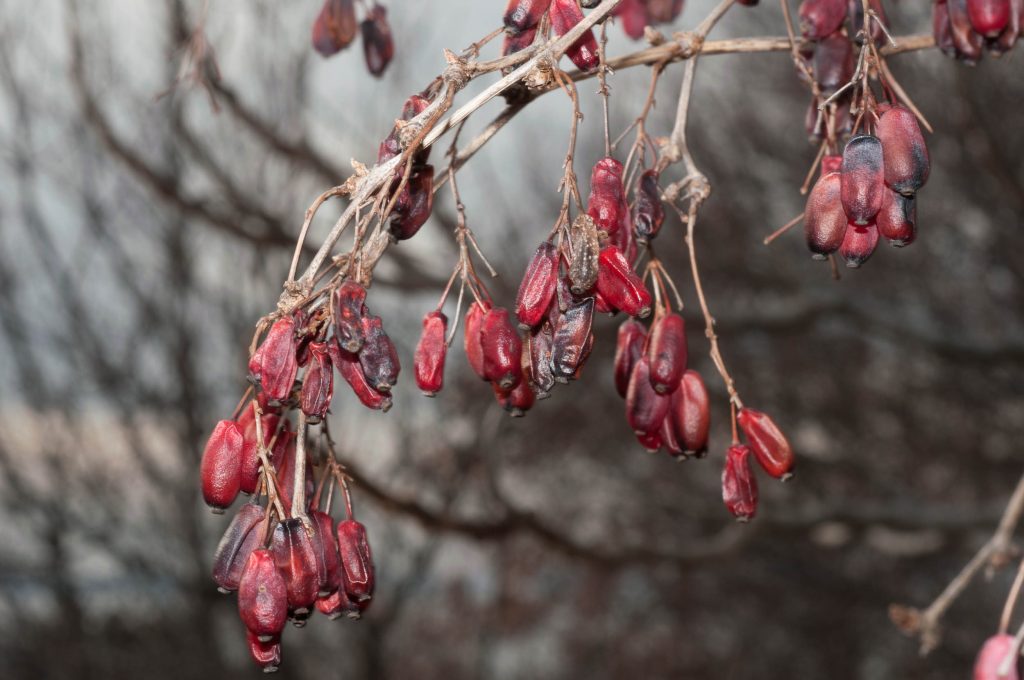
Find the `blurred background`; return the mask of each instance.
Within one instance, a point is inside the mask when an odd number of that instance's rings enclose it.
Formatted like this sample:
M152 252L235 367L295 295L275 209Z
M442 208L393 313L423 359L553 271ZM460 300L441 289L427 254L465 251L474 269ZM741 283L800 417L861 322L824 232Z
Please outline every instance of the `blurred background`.
M889 603L928 604L990 535L1021 471L1024 430L1024 224L1024 80L1020 45L1010 56L965 68L933 50L891 58L893 71L934 126L931 180L919 195L919 242L899 251L883 244L866 266L833 282L827 266L809 260L799 228L765 248L762 237L803 210L799 187L814 156L802 123L809 98L786 54L713 56L700 60L690 130L695 158L715 187L698 226L697 249L724 356L747 405L772 413L799 451L799 475L786 486L761 477L762 505L752 525L736 525L721 504L719 484L727 433L726 395L708 359L677 220L667 223L658 244L686 298L692 362L706 378L715 405L711 456L682 464L643 452L629 431L610 371L617 320L600 319L597 346L582 378L516 421L505 415L453 347L444 392L432 401L417 394L408 369L422 314L433 307L455 260L452 196L442 190L429 225L385 255L369 300L399 345L406 371L391 413L367 412L340 386L331 425L358 483L353 495L374 547L379 583L374 605L360 623L322 618L285 634L282 678L965 678L981 642L994 631L1013 569L973 585L946 615L943 645L927 658L887 620ZM192 83L187 42L205 13L199 0L40 0L5 4L0 15L0 383L0 666L14 678L254 678L233 596L219 595L209 577L213 550L228 521L203 506L197 480L200 451L214 422L229 415L244 387L246 351L255 321L274 307L304 210L318 193L349 176L352 158L370 163L405 99L441 71L443 46L459 50L499 25L504 1L387 2L398 51L384 80L367 75L359 44L326 61L309 48L309 31L320 1L227 0L210 4L204 24L221 80ZM458 176L470 224L500 277L487 283L510 305L527 258L554 221L571 107L557 92L527 107ZM630 123L643 103L650 72L641 66L611 76L613 135ZM731 10L712 36L784 35L778 4ZM596 82L580 85L584 114L577 168L583 184L603 148ZM673 64L663 78L648 129L657 136L670 131L682 68ZM929 2L886 2L897 35L929 31ZM677 27L694 27L713 3L690 0ZM502 109L498 100L473 117L464 141ZM325 234L339 208L328 204L314 224L313 242ZM613 27L609 54L638 49Z

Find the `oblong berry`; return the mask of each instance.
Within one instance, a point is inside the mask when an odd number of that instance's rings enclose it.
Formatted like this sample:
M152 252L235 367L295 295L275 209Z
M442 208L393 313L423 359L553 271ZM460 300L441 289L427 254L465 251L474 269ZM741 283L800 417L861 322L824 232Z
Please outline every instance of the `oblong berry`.
M300 395L300 408L314 423L325 417L333 397L333 368L325 342L315 342L309 344L310 361L303 378L303 383Z
M803 0L799 6L798 13L800 29L803 37L809 40L820 40L836 33L846 18L847 12L846 0Z
M503 41L502 52L502 56L508 56L531 46L536 38L537 27L532 27L523 30L517 33L506 32Z
M284 317L273 324L264 339L250 359L249 370L267 399L279 401L285 399L292 389L298 369L294 320L290 317Z
M644 30L648 22L647 12L644 0L623 0L613 11L613 15L619 18L624 32L628 37L634 40L638 40L644 36Z
M670 417L675 428L676 436L687 456L703 457L707 452L710 429L710 400L705 384L699 373L687 369L680 380L679 387L671 396L670 409Z
M656 237L664 220L664 209L660 199L659 174L654 168L641 173L635 192L635 202L633 210L633 226L636 236L641 242L645 242Z
M535 388L536 398L541 399L546 398L555 385L556 381L552 366L552 353L554 337L552 325L546 320L542 325L531 332L528 338L530 358L530 378Z
M358 606L350 600L344 589L339 589L326 596L318 598L316 605L316 609L331 620L335 620L339 618L343 615L347 615L358 620L360 610Z
M265 528L263 521L266 515L265 508L252 501L241 506L222 536L214 554L212 577L221 592L231 592L237 589L242 572L248 560L248 556L263 541Z
M349 352L357 352L361 349L363 342L362 320L366 297L366 289L360 284L351 280L345 280L336 290L333 296L333 314L337 340L341 348Z
M522 329L535 327L542 321L555 294L558 278L559 255L556 246L548 240L539 245L527 266L519 288L516 300L516 313Z
M418 388L427 396L433 396L442 389L447 348L447 317L439 310L435 310L425 315L422 324L422 332L414 354L414 370L415 378Z
M642 355L647 338L646 328L639 322L634 319L628 319L620 325L618 330L614 360L614 380L617 391L621 397L625 398L634 366Z
M537 399L531 381L523 379L512 390L503 390L497 384L493 385L496 401L513 417L523 417L527 411L531 409Z
M241 428L235 421L223 420L218 422L208 440L202 457L200 470L202 493L205 502L218 514L231 505L240 491L242 454L244 437Z
M548 10L551 0L509 0L504 16L504 24L509 33L514 35L536 27L544 13Z
M261 463L257 443L255 413L251 402L244 409L237 421L243 433L240 488L241 493L251 494L256 491L259 483ZM269 445L278 427L279 415L272 413L266 413L261 418L261 427L264 447Z
M850 140L844 149L841 173L841 199L844 210L850 222L862 226L871 222L880 209L885 190L883 150L880 140L872 135L860 135Z
M397 351L394 344L384 330L380 317L374 316L364 316L362 322L364 341L363 346L359 353L359 363L370 385L380 392L389 392L396 383L400 370L400 364Z
M912 195L925 184L930 172L930 160L927 146L915 115L907 109L898 105L890 108L882 114L876 126L876 134L882 145L884 168L884 181L893 190L906 195Z
M374 567L365 526L355 520L349 519L338 523L336 530L338 542L343 587L347 595L357 603L371 599L375 586Z
M574 375L583 362L587 344L590 338L594 311L594 297L588 297L571 305L561 317L554 330L551 354L552 371L556 380L566 381Z
M588 201L587 213L593 220L598 229L610 236L617 232L628 212L623 183L623 165L612 157L606 157L599 160L593 167L591 177L591 189Z
M632 268L617 246L612 245L605 248L600 252L597 291L611 307L635 317L643 318L649 315L651 310L651 295L640 278Z
M822 93L826 96L830 95L848 82L853 74L855 66L855 59L853 46L849 38L841 33L835 33L824 38L815 46L812 64L814 77Z
M411 169L407 184L400 199L396 203L390 221L390 232L395 239L400 241L412 238L426 222L432 213L434 169L432 165L416 165Z
M738 521L745 522L753 519L756 513L758 501L758 490L756 478L750 468L749 459L751 448L745 445L733 445L727 451L725 464L722 475L722 497L727 509Z
M744 432L761 467L771 476L785 480L791 476L795 465L795 458L788 440L770 417L762 412L747 408L742 408L737 415L737 422Z
M684 6L684 0L646 0L646 6L650 23L670 23L676 19L682 11Z
M583 19L583 14L576 0L552 0L549 11L551 25L555 35L561 36L567 33ZM592 30L589 29L567 49L566 55L581 70L588 71L597 67L599 63L598 45Z
M824 259L830 254L838 250L842 243L847 229L848 220L841 201L841 178L839 172L829 172L818 179L808 196L804 214L804 222L806 241L814 259Z
M347 47L355 39L358 28L358 23L356 18L354 0L326 0L312 27L312 42L315 49L324 57L328 57Z
M890 244L896 247L902 247L908 245L914 241L916 233L916 200L914 196L907 196L891 191L887 191L882 208L876 218L876 224L879 235L887 239Z
M386 8L378 4L374 4L368 11L366 17L360 25L363 42L365 61L369 72L376 77L381 76L394 56L394 44L390 26L388 21Z
M1019 680L1021 673L1019 657L1010 664L1008 674L1003 675L999 672L1004 661L1013 652L1015 645L1013 636L1005 633L999 633L988 638L979 652L974 664L973 675L973 680Z
M354 393L363 405L374 410L388 411L392 405L392 399L390 394L378 390L370 384L361 366L358 355L346 351L340 348L336 340L332 338L328 345L328 349L331 353L332 362L339 373L351 387Z
M650 382L650 364L647 356L643 356L636 362L631 375L626 396L626 410L627 420L630 426L636 433L641 434L657 433L660 429L663 421L669 411L670 403L670 395L657 393Z
M879 233L875 224L869 224L864 226L849 224L845 233L843 242L840 247L839 254L845 261L848 267L857 268L864 264L874 252L878 243Z
M568 276L569 290L576 295L584 295L594 288L598 274L600 243L597 226L590 214L579 214L573 222L570 229L570 241L572 248L572 256L569 266Z
M467 311L464 322L464 347L469 364L476 374L482 379L487 380L484 370L483 348L481 342L481 334L483 327L483 321L487 310L481 303L474 301Z
M970 21L967 5L967 0L947 0L947 4L951 36L958 59L970 64L976 63L981 57L985 41L984 36L975 31Z
M862 42L859 34L864 30L864 7L863 0L847 0L848 6L849 35ZM882 25L888 28L889 24L884 8L880 0L869 0L868 7L876 14ZM871 40L877 44L884 38L882 27L874 18L870 23L869 31Z
M1010 0L967 0L967 11L972 27L978 33L988 38L995 38L1007 27L1010 21L1011 11Z
M522 342L517 330L512 323L507 308L495 307L485 313L480 332L480 342L483 359L483 374L485 379L498 385L503 389L510 390L518 384L522 377L521 360Z
M679 387L680 380L687 366L687 344L684 320L679 314L669 313L654 322L648 342L648 356L650 364L650 381L656 391L663 394L670 394Z
M313 541L301 519L291 517L279 523L272 534L271 551L275 563L286 585L286 598L289 609L296 613L308 613L318 597L319 586L315 551Z
M239 583L238 596L238 608L240 616L246 628L264 642L271 640L282 632L287 621L288 605L285 580L277 568L273 556L270 551L263 548L251 551Z
M281 663L281 651L280 638L278 637L268 641L260 641L258 637L250 631L247 631L247 642L250 654L255 663L262 668L265 673L271 673L276 672Z

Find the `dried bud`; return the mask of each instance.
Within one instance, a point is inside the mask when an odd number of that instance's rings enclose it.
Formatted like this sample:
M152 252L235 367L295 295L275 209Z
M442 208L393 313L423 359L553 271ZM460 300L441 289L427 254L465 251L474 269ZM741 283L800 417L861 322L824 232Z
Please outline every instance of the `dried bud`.
M892 246L901 247L908 245L914 241L915 237L916 213L916 200L914 196L906 196L890 190L886 192L882 207L876 218L876 224L879 234L887 239Z
M326 0L312 28L312 40L314 48L324 57L328 57L347 47L355 38L358 26L355 13L354 0Z
M973 29L978 33L988 38L996 38L1009 24L1011 16L1010 0L967 0L967 12Z
M510 34L515 35L536 27L544 13L548 10L551 0L509 0L504 17L504 25Z
M600 248L596 222L587 214L579 214L573 222L570 229L570 241L572 245L573 256L569 268L568 276L572 293L578 295L584 295L594 287L598 274L598 260Z
M289 316L275 322L264 339L250 359L249 370L253 377L257 381L266 397L271 400L282 401L288 396L293 386L298 369L296 340L294 330L294 320Z
M561 36L567 33L583 19L583 15L576 0L553 0L550 7L549 15L552 28L557 36ZM599 64L598 45L592 30L588 29L565 53L581 71L588 71L596 68Z
M758 490L756 478L753 474L749 464L750 447L743 445L733 445L727 451L725 464L722 476L722 497L727 509L741 522L746 522L755 517L758 501Z
M557 248L549 241L543 241L536 250L528 265L520 285L516 301L516 314L520 323L520 328L525 329L537 326L543 319L555 294L558 278L559 257Z
M484 358L481 338L483 323L487 310L478 302L472 302L466 314L464 326L464 346L468 362L476 374L482 379L487 380L484 368Z
M561 382L566 382L573 377L584 358L584 353L590 337L594 311L594 301L591 296L575 303L562 315L554 331L551 357L552 369L555 379Z
M223 420L217 424L206 445L201 462L201 483L204 500L218 515L231 505L240 491L243 438L242 430L235 421Z
M536 398L542 399L547 397L556 382L552 366L552 356L554 337L552 325L546 320L540 327L531 332L528 338L530 357L530 376L536 391Z
M647 336L647 332L643 324L633 319L627 319L620 326L618 331L614 361L614 380L617 391L621 397L626 398L627 390L634 366L642 355Z
M315 550L312 539L301 519L293 518L285 520L278 524L273 533L271 544L271 550L276 566L285 582L288 608L298 615L307 614L316 601L319 589Z
M650 378L652 386L658 393L669 394L676 390L687 364L687 345L684 319L676 313L670 313L662 316L652 324L652 330L648 346L648 354L650 365Z
M231 592L237 589L249 555L262 541L265 528L263 521L266 513L264 507L251 502L242 505L223 534L214 555L212 577L221 592Z
M420 229L431 215L433 198L433 179L434 169L432 165L415 165L411 171L405 190L396 203L390 221L390 232L397 241L411 239Z
M262 642L268 642L281 634L287 621L288 605L285 580L277 568L273 557L269 550L260 548L251 552L240 580L238 594L238 607L240 616L246 628Z
M670 417L675 429L676 436L685 453L690 456L702 457L706 455L710 430L710 402L706 387L699 373L693 370L687 370L682 377L678 388L671 396Z
M795 462L795 458L789 442L770 417L763 413L749 408L742 408L738 413L737 422L743 430L758 461L764 470L771 476L785 480L791 477Z
M649 315L651 310L651 295L640 278L634 271L620 251L616 246L608 246L601 251L599 259L599 272L597 284L597 290L607 303L612 307L635 317L643 318Z
M350 386L363 405L369 408L386 412L392 407L392 401L391 396L374 388L369 382L362 368L357 355L341 349L333 338L328 344L328 349L331 353L332 361L339 373Z
M818 179L809 194L805 208L804 219L806 241L814 259L824 260L830 254L838 250L842 243L847 229L848 220L840 199L841 185L841 177L839 172L829 172Z
M912 195L927 182L930 171L930 159L926 144L916 118L909 110L901 106L894 106L883 113L876 126L876 133L881 143L884 163L884 181L892 189L904 195Z
M884 193L884 166L882 145L877 137L870 135L860 135L850 140L844 150L841 174L841 196L842 204L850 223L862 226L872 222L880 209Z
M261 642L255 634L247 630L247 641L250 654L254 661L263 669L264 673L272 673L277 671L281 663L281 651L280 638L278 637L266 642Z
M988 638L976 658L973 674L973 680L1019 680L1021 675L1019 659L1015 659L1010 663L1008 675L1001 675L999 671L1007 657L1014 653L1014 637L1005 633L1000 633Z
M315 529L313 540L318 566L318 577L319 595L323 597L341 588L341 574L340 561L333 519L329 514L318 510L313 510L309 514Z
M820 40L836 33L840 28L847 14L846 0L803 0L800 5L798 14L801 32L804 38L811 40Z
M655 391L650 381L650 364L647 356L643 356L636 362L631 375L626 396L626 410L627 420L631 428L638 434L645 434L656 433L660 430L662 423L669 411L670 401L669 395L661 394Z
M368 70L372 75L377 77L381 76L393 57L394 53L394 45L386 9L378 3L368 10L366 18L360 23L363 42L364 54Z
M623 165L612 157L605 157L598 161L592 169L591 182L591 191L588 202L587 214L592 218L597 228L610 236L616 234L623 222L628 219L629 212L623 185Z
M656 237L664 220L664 209L660 200L659 175L656 170L651 169L642 173L639 179L635 193L635 199L633 223L636 235L641 242L645 242Z
M423 329L414 354L414 370L417 386L427 396L433 396L442 389L447 348L446 336L447 332L447 317L439 310L435 310L425 315L422 323Z
M357 353L362 348L363 340L362 319L366 296L366 289L356 281L346 280L336 290L333 297L333 309L336 337L341 348L349 352Z
M333 396L333 370L326 343L322 342L310 343L310 363L304 374L302 389L300 395L300 403L301 409L314 423L325 417Z
M370 600L374 589L374 568L365 526L358 522L350 519L337 523L337 534L343 586L349 598L358 603Z
M359 361L367 380L373 388L381 392L389 392L396 383L400 370L400 364L396 348L384 330L379 316L364 316L362 320L364 343L359 355Z
M839 253L844 259L848 267L855 268L859 267L867 261L876 248L878 241L878 230L875 224L869 224L865 226L855 225L849 224L845 233L843 242L840 247Z
M508 309L497 307L485 312L480 333L480 341L483 359L483 375L485 379L496 384L504 390L510 390L518 384L522 378L521 361L522 344L519 334L511 322Z

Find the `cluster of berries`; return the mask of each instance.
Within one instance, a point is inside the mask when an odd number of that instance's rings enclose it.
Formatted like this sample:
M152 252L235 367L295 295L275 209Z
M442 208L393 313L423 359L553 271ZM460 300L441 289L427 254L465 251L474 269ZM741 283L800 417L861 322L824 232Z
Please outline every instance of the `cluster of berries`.
M395 240L406 240L415 235L427 220L432 212L434 169L429 163L430 147L418 149L413 156L407 181L395 198L394 194L399 188L406 168L401 167L397 170L388 192L393 198L394 205L390 218L389 227L391 235ZM401 154L403 148L402 135L406 123L424 111L432 103L425 94L416 94L407 99L399 119L389 134L379 145L377 163L381 164Z
M1018 39L1024 19L1024 0L935 0L933 7L933 32L936 44L944 53L973 65L982 57L984 49L997 56L1010 50Z
M542 17L547 13L552 28L556 36L562 36L584 19L578 0L509 0L504 17L506 33L502 54L509 55L528 47L534 42ZM588 30L565 52L577 68L586 71L594 70L599 64L599 54L597 41L592 30Z
M394 55L394 44L388 19L386 8L376 3L366 8L364 18L361 22L356 19L355 0L326 0L312 27L312 43L315 50L325 57L329 57L348 47L355 39L358 31L362 35L365 61L369 72L376 77L381 77Z

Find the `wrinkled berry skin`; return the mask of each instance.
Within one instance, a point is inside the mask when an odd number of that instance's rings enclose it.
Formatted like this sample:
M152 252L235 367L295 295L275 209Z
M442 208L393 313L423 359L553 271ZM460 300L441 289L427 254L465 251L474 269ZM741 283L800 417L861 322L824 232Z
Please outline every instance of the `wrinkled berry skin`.
M242 493L251 494L256 491L259 481L260 462L257 444L255 413L251 403L244 408L237 422L243 433L240 489ZM261 429L263 433L264 445L269 445L277 428L279 416L273 413L263 414L261 421Z
M389 23L387 19L387 11L383 6L375 4L368 12L366 17L360 25L363 41L364 55L368 71L375 77L380 77L386 69L394 55L394 43Z
M390 221L390 231L392 236L399 241L412 238L428 220L432 212L433 194L433 183L434 169L432 165L416 165L411 169L406 189L396 203Z
M247 631L247 639L250 655L258 666L262 668L265 673L271 673L276 672L281 663L281 652L280 637L264 642L260 641L256 635L250 631Z
M528 339L530 359L530 376L535 388L535 394L537 399L547 398L556 381L552 365L552 356L554 337L554 332L551 324L545 321L540 327L532 331Z
M850 222L862 226L870 223L881 208L885 188L883 151L881 142L877 137L870 135L860 135L850 140L844 151L841 173L841 198L843 207Z
M239 493L241 484L241 469L244 434L237 422L222 419L215 427L207 443L202 457L200 473L202 490L204 501L218 514L231 505Z
M623 185L623 165L612 157L604 157L593 166L591 177L591 191L588 203L587 213L593 220L598 229L610 236L616 234L628 213L628 206Z
M640 277L636 274L619 249L615 246L608 246L601 251L599 258L599 268L597 290L607 303L612 307L634 317L644 318L651 313L651 296Z
M331 354L332 362L340 374L350 386L357 397L363 405L371 409L387 412L392 407L392 399L389 394L378 390L370 384L361 366L357 355L341 349L333 338L328 344L328 349Z
M336 290L333 297L333 311L336 336L340 347L349 352L357 352L362 348L363 342L362 318L366 297L366 289L356 281L346 280Z
M664 220L664 209L660 200L659 175L656 170L651 169L642 173L638 181L635 197L633 224L636 236L640 242L646 242L656 237Z
M333 397L333 368L327 349L326 343L318 342L309 344L310 362L304 375L303 384L300 396L300 406L303 412L315 423L325 417Z
M279 523L272 534L271 551L277 568L285 582L288 608L298 614L307 613L314 604L318 596L319 588L315 550L312 538L299 518L291 518Z
M591 337L591 330L594 312L594 299L589 297L571 305L562 316L554 330L551 356L552 370L556 379L564 382L573 377L585 358L586 349Z
M425 315L422 323L423 329L414 354L414 370L416 383L420 390L427 396L434 396L442 389L445 363L447 350L446 338L447 330L447 317L439 310L435 310Z
M314 537L314 548L317 556L318 566L323 568L318 575L319 581L319 597L323 597L338 590L341 586L341 577L340 562L333 520L329 514L318 510L313 510L308 514L315 527Z
M643 354L643 350L647 337L647 332L643 324L633 319L628 319L620 325L617 336L614 364L614 380L617 391L621 397L625 398L634 366Z
M901 106L894 106L883 113L876 126L876 134L882 145L884 166L884 181L891 189L905 195L912 195L926 183L930 172L930 160L927 147L917 120L913 113Z
M650 381L655 390L662 394L670 394L676 390L687 365L687 345L684 319L677 314L670 312L654 323L648 345L648 354L650 365Z
M567 33L584 18L576 0L553 0L550 7L549 15L555 35L561 36ZM582 71L594 70L599 64L598 45L592 30L588 30L566 51L566 55Z
M967 0L967 12L973 29L978 33L988 38L995 38L1009 25L1011 14L1011 5L1010 0Z
M266 642L280 635L287 621L288 606L285 580L277 568L273 557L269 550L261 548L252 552L249 557L240 580L238 592L238 607L240 616L247 629L258 637L260 641Z
M804 222L806 241L814 259L823 260L830 254L838 250L842 243L847 229L848 220L840 199L841 179L839 172L829 172L818 179L808 196L804 214Z
M263 539L265 510L262 506L251 502L241 506L222 536L215 551L212 572L212 577L221 592L232 592L238 588L240 579L250 554Z
M532 27L517 33L506 33L503 40L502 56L508 56L527 48L532 45L536 37L536 27Z
M967 7L967 0L946 0L948 12L950 32L955 51L956 57L968 64L975 64L981 57L985 41L982 35L974 30L971 24Z
M710 431L710 400L705 384L698 372L687 369L680 380L678 389L671 394L670 411L670 418L675 429L676 437L686 455L700 458L706 455Z
M812 65L814 77L819 86L822 93L826 96L830 95L849 81L853 74L855 66L855 58L853 46L850 40L842 33L835 33L821 40L815 47Z
M339 618L343 615L347 615L352 618L356 619L360 618L360 611L359 606L352 602L343 589L339 589L326 596L317 599L316 607L320 612L331 620L335 620Z
M372 598L375 582L373 561L365 527L361 523L350 519L338 523L336 530L339 549L343 589L350 598L357 603L368 601Z
M527 267L519 288L516 301L516 313L522 329L535 327L542 321L555 295L558 278L559 255L556 246L548 240L539 245Z
M529 381L524 379L511 390L507 391L503 390L495 384L493 387L497 402L513 417L523 417L527 411L531 409L536 400L536 395Z
M789 442L770 417L762 412L747 408L742 408L737 415L737 423L744 432L759 463L769 475L784 480L792 476L795 463L795 458Z
M484 317L488 311L478 302L473 301L466 313L464 327L464 346L468 362L476 374L483 380L487 380L484 368L484 357L481 339Z
M312 28L312 42L315 49L324 57L329 57L347 47L355 38L358 27L355 11L354 0L326 0Z
M895 247L903 247L913 242L916 235L916 200L914 196L906 196L892 191L888 191L883 202L883 206L876 218L876 225L879 235L887 239L889 243Z
M359 363L368 381L373 388L381 392L389 392L396 383L400 370L400 364L396 348L390 338L384 330L380 317L374 316L364 316L362 322L364 341L363 346L359 354Z
M1012 651L1014 642L1013 636L1003 633L994 635L986 640L976 659L973 671L973 680L1019 680L1021 676L1019 660L1010 665L1009 673L1004 676L998 673L1000 667L1007 656Z
M727 451L725 464L722 475L722 497L727 509L738 521L746 522L754 518L757 509L758 497L757 481L750 467L749 460L751 449L745 445L733 445Z
M798 13L800 29L803 37L809 40L820 40L836 33L846 18L847 12L846 0L803 0L799 7Z
M264 339L250 359L249 370L253 377L259 384L264 395L271 400L281 401L288 396L294 383L298 368L294 321L291 317L285 317L275 322Z
M857 268L863 265L870 257L876 249L879 238L879 233L875 223L864 226L849 224L838 252L849 268Z
M499 306L488 311L484 316L480 332L480 342L483 359L483 374L486 380L495 384L504 390L510 390L516 386L522 378L521 360L522 344L520 336L511 322L508 310Z
M645 434L656 433L661 429L662 423L669 411L670 403L670 395L657 393L650 382L650 364L647 356L643 356L636 362L631 375L626 396L626 410L627 420L631 428L638 434Z
M544 13L548 10L551 0L509 0L504 17L504 25L510 34L514 35L536 27Z

